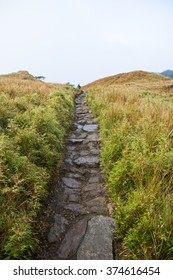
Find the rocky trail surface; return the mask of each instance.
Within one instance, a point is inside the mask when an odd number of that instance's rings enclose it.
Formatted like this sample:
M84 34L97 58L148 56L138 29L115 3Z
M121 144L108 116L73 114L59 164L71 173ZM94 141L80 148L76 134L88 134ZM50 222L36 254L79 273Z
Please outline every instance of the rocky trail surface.
M56 193L53 200L54 208L53 220L47 233L47 243L43 258L46 259L56 259L63 260L77 259L82 260L86 259L90 260L94 259L96 260L113 259L113 232L116 226L113 220L109 215L107 205L107 200L106 189L101 175L100 164L99 149L100 143L98 126L97 122L93 117L86 103L86 93L84 92L75 97L75 117L73 127L69 135L68 141L65 152L64 165L59 184L56 189Z

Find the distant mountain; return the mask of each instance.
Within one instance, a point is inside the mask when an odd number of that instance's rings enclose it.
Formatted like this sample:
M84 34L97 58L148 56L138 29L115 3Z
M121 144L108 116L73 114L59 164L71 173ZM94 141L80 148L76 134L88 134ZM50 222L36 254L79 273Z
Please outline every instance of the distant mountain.
M167 70L160 73L160 74L167 77L172 78L173 78L173 71L171 70Z

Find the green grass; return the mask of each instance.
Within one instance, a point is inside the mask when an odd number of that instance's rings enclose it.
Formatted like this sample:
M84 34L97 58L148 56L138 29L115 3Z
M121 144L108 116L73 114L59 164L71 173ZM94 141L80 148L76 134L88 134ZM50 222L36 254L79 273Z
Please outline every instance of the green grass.
M171 105L172 100L163 89L167 86L161 83L161 87L158 86L160 82L160 76L158 76L157 87L154 87L153 82L145 78L141 83L137 82L129 88L129 84L116 84L109 86L89 86L90 93L88 97L88 101L94 113L99 119L102 138L102 149L101 153L102 161L102 168L107 181L113 205L113 215L118 225L117 237L119 245L117 252L117 259L173 259L173 161L173 113ZM152 87L150 91L147 90L147 98L140 94L146 88ZM163 102L162 96L166 97L167 94L167 102ZM166 80L165 84L170 81ZM155 94L158 98L154 98ZM169 99L169 106L167 103Z
M42 202L47 197L47 186L52 170L55 166L60 167L62 151L64 144L64 137L73 117L73 98L76 91L70 87L43 83L38 81L26 80L10 76L8 77L0 77L0 214L0 259L30 259L37 248L38 241L33 231L33 226L36 220L37 214Z

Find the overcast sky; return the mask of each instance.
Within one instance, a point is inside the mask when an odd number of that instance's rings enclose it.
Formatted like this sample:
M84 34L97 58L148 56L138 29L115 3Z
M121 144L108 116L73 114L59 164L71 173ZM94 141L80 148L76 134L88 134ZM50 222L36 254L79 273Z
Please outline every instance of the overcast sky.
M173 0L0 0L0 74L8 73L23 70L27 70L34 75L42 75L46 77L46 81L53 82L79 84L83 85L100 78L119 73L135 70L144 70L158 72L168 69L173 69Z

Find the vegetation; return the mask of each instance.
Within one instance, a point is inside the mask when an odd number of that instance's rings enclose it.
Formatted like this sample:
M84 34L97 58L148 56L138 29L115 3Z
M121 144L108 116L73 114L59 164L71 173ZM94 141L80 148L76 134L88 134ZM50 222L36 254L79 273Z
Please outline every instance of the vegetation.
M37 80L26 71L22 71L8 75L0 76L0 259L29 259L36 248L37 241L33 233L33 225L35 221L38 210L41 206L41 202L47 196L47 185L52 169L55 165L59 166L61 161L61 153L64 142L64 137L73 115L73 98L75 90L70 87L56 84L47 84Z
M91 106L94 113L99 118L102 140L102 168L107 180L113 204L113 214L119 228L117 235L120 246L117 253L117 259L173 259L173 159L173 87L172 80L164 77L158 74L136 71L106 78L95 82L84 87L84 89L89 91L88 102Z

